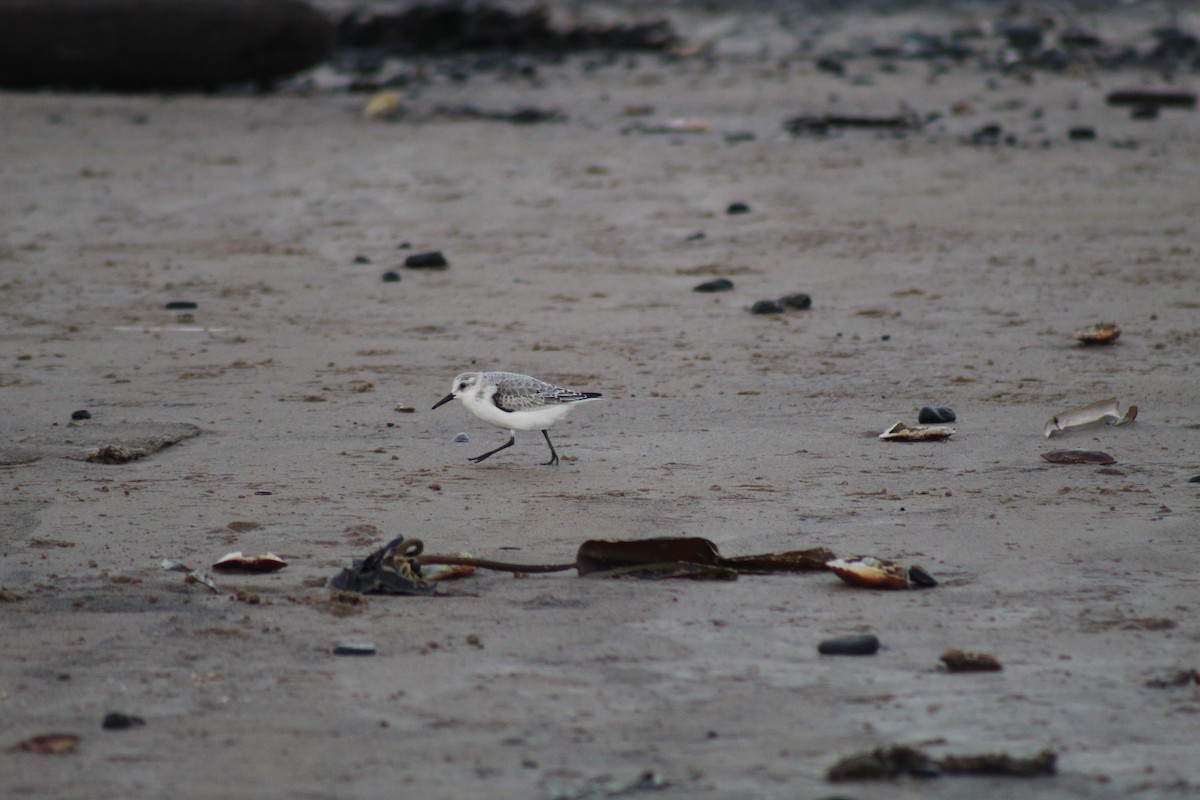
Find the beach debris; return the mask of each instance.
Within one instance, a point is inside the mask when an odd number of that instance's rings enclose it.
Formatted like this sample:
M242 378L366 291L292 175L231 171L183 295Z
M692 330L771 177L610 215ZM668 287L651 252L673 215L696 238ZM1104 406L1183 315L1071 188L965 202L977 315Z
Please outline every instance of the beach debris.
M1200 670L1191 668L1184 670L1180 670L1164 677L1156 678L1147 681L1144 685L1148 688L1160 689L1179 688L1184 686L1195 685L1200 686Z
M428 582L435 582L464 579L472 576L477 570L476 566L468 564L441 564L422 565L422 577ZM459 553L456 557L467 560L474 558L468 553Z
M944 651L939 657L948 672L1000 671L1003 667L994 654L985 652L978 653L955 648L951 648Z
M163 559L160 563L163 570L184 573L185 577L185 583L199 583L207 587L213 592L219 594L220 591L212 577L207 573L199 569L194 569L182 563L169 559Z
M883 440L905 442L936 441L948 439L956 433L956 429L948 426L918 426L910 428L901 421L897 421L877 437Z
M835 556L829 549L817 547L800 550L732 557L722 557L712 541L699 537L670 537L620 541L587 540L578 547L575 560L569 563L523 564L477 558L467 554L424 554L424 542L398 537L363 560L355 559L351 568L344 569L330 581L331 586L348 592L392 594L433 594L435 582L467 577L478 568L520 574L547 573L577 570L579 577L600 578L630 577L648 579L684 578L695 580L736 580L740 575L823 571ZM933 579L925 575L926 585L932 585Z
M811 308L812 304L812 300L811 296L805 293L796 293L783 296L778 301L782 306L795 310L806 310Z
M332 652L335 655L348 656L367 656L376 654L376 648L375 644L367 642L340 642L333 647Z
M846 583L855 587L889 590L932 588L937 585L937 581L919 566L905 568L895 562L864 555L858 555L845 558L836 558L826 562L826 567Z
M393 91L382 91L374 95L365 106L363 112L363 118L370 120L393 120L401 117L404 111L400 95Z
M918 748L902 745L892 745L845 757L841 759L827 770L826 781L833 782L891 779L906 775L918 777L937 777L940 773L935 761Z
M1029 757L1015 757L1005 753L993 753L974 755L948 755L941 758L933 758L917 747L902 745L892 745L845 757L836 763L826 772L826 779L831 782L893 779L906 775L923 778L931 778L946 775L964 775L1010 777L1053 776L1056 772L1057 754L1049 749Z
M33 736L23 740L13 747L12 750L51 755L69 754L75 751L81 739L78 735L61 733L52 733Z
M825 655L873 655L880 649L880 641L875 634L855 634L836 637L819 642L818 653Z
M918 423L922 425L935 424L951 423L956 421L956 415L954 411L947 407L938 407L924 406L919 409L918 416Z
M517 107L509 111L489 109L480 109L472 104L453 106L437 106L435 113L445 118L465 120L499 121L525 125L550 122L562 122L567 120L567 116L557 109L545 109L529 106Z
M196 310L198 307L198 303L194 301L186 301L180 300L167 302L164 307L167 310Z
M587 540L578 549L574 566L581 576L621 571L626 575L630 569L648 571L643 577L669 577L672 569L680 569L680 577L724 577L719 570L728 570L734 573L758 573L816 571L823 570L834 554L823 548L727 558L721 556L714 542L700 537L670 537L663 538L619 541ZM707 567L718 571L710 573L696 571L694 567Z
M1093 450L1067 449L1060 449L1041 454L1042 458L1048 462L1056 464L1070 464L1109 465L1118 463L1116 458L1106 452Z
M1097 137L1095 128L1090 126L1074 126L1068 129L1068 139L1072 141L1094 141Z
M145 725L145 720L139 716L117 712L109 712L102 718L102 729L109 730L121 730Z
M1078 427L1102 422L1112 425L1121 425L1133 422L1137 418L1138 408L1134 405L1128 406L1124 413L1120 413L1117 398L1110 398L1067 410L1056 415L1046 422L1043 431L1045 437L1049 438L1056 433L1074 427Z
M441 251L426 251L428 252L416 253L409 256L405 259L404 267L411 269L445 269L449 267L449 262Z
M1200 483L1200 475L1195 475L1188 479L1187 483Z
M780 302L770 299L764 299L756 302L750 307L750 313L755 314L773 314L784 313L786 309Z
M465 432L461 432L456 434L453 440L454 443L469 443L470 440L468 434Z
M286 567L287 563L274 553L269 552L253 556L246 556L240 551L234 551L226 554L211 566L214 571L228 573L260 574L274 572Z
M1108 322L1100 322L1074 331L1073 337L1084 345L1105 345L1112 344L1121 335L1121 329L1116 323Z
M728 204L726 211L726 215L733 215L750 213L751 209L748 203L741 201L735 201Z
M91 419L91 412L85 409L73 411L71 417L71 421L79 421Z
M1155 107L1181 108L1190 109L1195 108L1197 102L1196 93L1189 91L1182 91L1133 89L1113 91L1106 96L1106 103L1111 106Z
M395 270L387 270L382 275L382 282L400 282L402 278L400 273Z
M733 282L725 278L717 278L701 283L694 287L693 291L698 292L711 293L729 291L734 289Z
M355 7L339 19L337 27L340 46L379 51L394 55L435 52L440 54L476 51L495 51L559 53L595 50L663 51L680 44L680 40L667 20L656 19L643 22L602 24L583 23L561 27L553 25L547 8L535 6L527 10L512 10L490 2L464 4L455 0L436 0L411 4L396 10L381 4L368 4Z
M124 464L145 457L150 452L144 448L130 447L119 444L111 443L100 446L86 456L85 460L92 463L111 464Z
M418 539L407 540L402 536L398 536L363 559L353 559L351 567L342 570L329 581L334 589L365 594L432 595L436 588L424 580L417 558L423 550L423 543Z
M784 122L784 129L794 135L811 135L824 136L836 134L848 129L857 129L883 131L901 133L920 129L922 122L913 114L903 114L875 115L869 114L844 114L831 113L822 115L802 115L791 118Z

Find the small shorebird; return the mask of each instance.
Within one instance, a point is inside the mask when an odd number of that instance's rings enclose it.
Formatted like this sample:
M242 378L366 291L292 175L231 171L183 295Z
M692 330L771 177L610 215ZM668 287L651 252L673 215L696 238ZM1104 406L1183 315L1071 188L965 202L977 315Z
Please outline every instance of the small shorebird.
M510 432L510 439L499 447L469 460L478 463L515 444L515 431L541 430L550 449L551 459L543 465L558 465L559 459L548 434L547 429L566 415L574 404L599 398L602 394L590 392L580 392L556 386L526 375L507 372L469 372L458 375L454 380L451 392L434 405L433 410L456 398L473 414L484 421Z

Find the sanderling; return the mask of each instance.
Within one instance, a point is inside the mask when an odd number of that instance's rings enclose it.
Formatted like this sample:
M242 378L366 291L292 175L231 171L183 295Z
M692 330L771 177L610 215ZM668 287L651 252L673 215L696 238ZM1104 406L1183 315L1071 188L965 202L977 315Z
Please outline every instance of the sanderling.
M469 372L458 375L454 380L451 392L434 405L433 410L457 397L477 417L493 425L509 431L511 439L497 448L469 460L478 463L515 443L515 431L541 430L551 452L551 459L543 465L558 465L559 459L546 429L565 416L574 404L599 398L599 393L574 391L553 385L526 375L507 372Z

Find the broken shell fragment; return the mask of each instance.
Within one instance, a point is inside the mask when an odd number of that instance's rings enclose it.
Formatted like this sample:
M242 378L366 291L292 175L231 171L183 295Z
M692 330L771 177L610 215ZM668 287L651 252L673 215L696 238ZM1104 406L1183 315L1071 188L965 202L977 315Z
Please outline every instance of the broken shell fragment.
M881 440L909 442L946 440L956 433L956 428L942 425L908 427L902 421L898 421L878 436Z
M1101 451L1064 449L1041 454L1042 458L1050 463L1061 464L1077 464L1108 465L1118 463L1114 456Z
M1067 410L1056 415L1046 422L1043 431L1045 437L1049 438L1055 433L1071 428L1102 422L1112 425L1123 425L1134 421L1138 413L1137 406L1130 405L1122 415L1119 410L1117 398L1110 398Z
M1121 334L1121 328L1114 323L1106 322L1101 322L1096 324L1082 328L1074 332L1074 338L1084 345L1105 345L1112 344Z
M270 552L254 556L244 556L241 551L234 551L223 556L210 567L217 572L232 573L261 574L277 571L286 567L287 563L278 556Z
M15 746L14 750L43 754L56 755L66 754L74 752L80 741L80 736L72 734L50 733L31 737L22 741Z
M894 590L917 588L928 588L936 585L936 580L918 566L908 569L894 562L879 559L872 556L854 556L843 559L832 559L825 566L847 584L864 588Z

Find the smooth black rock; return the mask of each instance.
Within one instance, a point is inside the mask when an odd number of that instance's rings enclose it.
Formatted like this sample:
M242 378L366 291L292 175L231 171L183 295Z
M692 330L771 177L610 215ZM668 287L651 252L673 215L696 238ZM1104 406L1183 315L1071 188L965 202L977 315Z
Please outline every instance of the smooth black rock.
M749 213L751 210L749 204L741 201L734 201L727 206L726 213L730 215Z
M779 303L788 308L796 310L806 310L812 307L812 299L808 294L802 293L796 293L779 298Z
M401 276L399 272L394 270L390 270L383 273L382 278L383 282L398 282L401 280Z
M353 263L360 265L371 264L372 262L370 258L365 256L360 255L355 257Z
M1068 134L1068 138L1073 141L1091 141L1096 139L1096 132L1094 128L1089 126L1077 126L1069 129Z
M448 267L449 263L441 251L428 251L430 252L417 253L410 256L405 260L404 267L412 269L443 269Z
M755 302L749 311L753 314L771 314L784 313L785 307L775 300L765 299Z
M685 239L685 241L697 241L701 240L705 238L705 232L699 231L688 235Z
M733 282L725 278L716 278L699 284L692 289L696 292L720 292L729 291L734 288Z
M74 411L71 415L72 421L77 421L91 419L92 416L88 410L83 409Z
M0 85L29 88L45 86L138 91L165 90L209 90L228 83L256 82L264 84L322 61L332 51L334 28L327 15L302 0L205 0L196 3L177 0L0 0Z
M918 588L932 588L938 585L937 580L919 566L912 566L909 570L909 578L911 583Z
M932 407L926 406L919 409L918 420L918 424L942 424L956 421L956 415L954 411L947 407Z
M167 310L194 310L198 308L198 303L194 301L173 301L166 303L165 308Z
M102 721L102 728L108 730L120 730L145 725L145 720L137 716L126 714L119 712L109 712L104 717Z
M837 637L820 642L818 646L818 653L826 655L873 655L880 649L880 642L878 637L873 634L857 634Z
M1200 475L1195 475L1197 476L1194 476L1187 481L1190 483L1200 483Z

